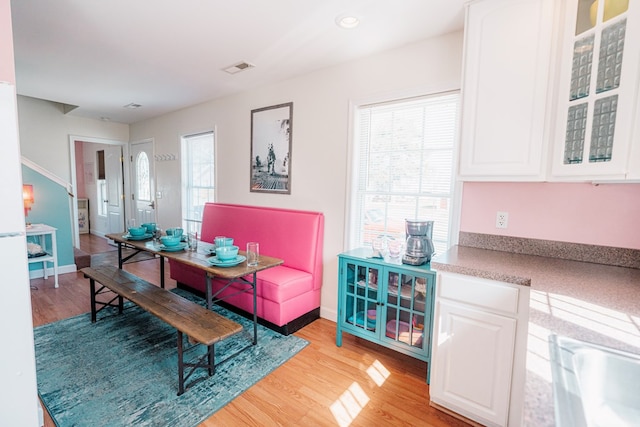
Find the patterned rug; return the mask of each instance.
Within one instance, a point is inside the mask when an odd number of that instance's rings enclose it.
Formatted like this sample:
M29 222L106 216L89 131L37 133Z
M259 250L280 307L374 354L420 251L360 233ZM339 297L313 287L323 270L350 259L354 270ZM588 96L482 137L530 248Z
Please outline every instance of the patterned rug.
M116 309L106 309L99 313L97 323L91 324L89 313L34 328L38 388L39 394L57 426L196 426L304 348L309 342L292 335L285 336L258 325L258 345L252 346L253 325L251 321L215 305L214 311L242 324L244 328L242 332L215 345L216 372L209 378L205 369L196 370L187 382L187 391L181 396L177 396L177 365L176 330L129 302L124 313L118 316ZM176 289L177 294L204 305L204 300L185 291ZM184 356L190 359L204 346L197 346L193 352Z

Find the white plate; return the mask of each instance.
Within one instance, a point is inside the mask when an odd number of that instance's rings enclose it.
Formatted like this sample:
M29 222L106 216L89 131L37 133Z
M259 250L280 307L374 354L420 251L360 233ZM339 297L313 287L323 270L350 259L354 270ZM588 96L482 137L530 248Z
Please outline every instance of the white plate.
M229 267L237 265L241 263L246 260L246 257L241 255L237 255L235 259L230 260L226 261L221 261L215 256L212 257L208 259L209 263L215 266L224 267Z

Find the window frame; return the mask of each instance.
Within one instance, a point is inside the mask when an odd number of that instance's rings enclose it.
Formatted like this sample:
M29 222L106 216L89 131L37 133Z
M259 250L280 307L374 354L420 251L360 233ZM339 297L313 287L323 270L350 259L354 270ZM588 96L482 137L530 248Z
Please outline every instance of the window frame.
M454 128L454 134L452 152L453 158L452 162L451 205L449 213L448 249L457 244L460 230L460 214L462 198L462 183L458 178L460 123L461 117L462 95L459 85L445 83L427 88L412 89L358 99L350 100L349 105L349 134L347 160L347 187L345 205L344 230L344 237L343 246L344 250L353 249L361 245L357 242L358 231L353 225L357 223L360 213L360 207L358 203L358 180L359 144L358 113L361 108L370 105L401 102L415 98L424 98L455 93L459 95Z

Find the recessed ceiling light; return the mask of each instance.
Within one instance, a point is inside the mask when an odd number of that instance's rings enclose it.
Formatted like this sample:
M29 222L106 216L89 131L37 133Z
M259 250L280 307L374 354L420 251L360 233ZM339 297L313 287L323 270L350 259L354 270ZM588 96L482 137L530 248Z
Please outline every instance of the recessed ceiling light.
M352 15L339 15L336 19L336 24L340 27L346 29L351 29L355 28L359 25L360 21L358 18Z
M123 108L134 109L140 108L143 105L135 103L134 103L130 103L128 104L123 106Z

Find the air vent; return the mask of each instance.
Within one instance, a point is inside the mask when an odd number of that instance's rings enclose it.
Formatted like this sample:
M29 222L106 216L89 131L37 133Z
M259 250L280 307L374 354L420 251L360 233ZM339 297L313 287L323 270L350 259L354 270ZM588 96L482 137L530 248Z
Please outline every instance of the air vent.
M255 65L247 62L241 62L224 69L224 71L230 74L235 74L241 71L242 71L255 67Z

